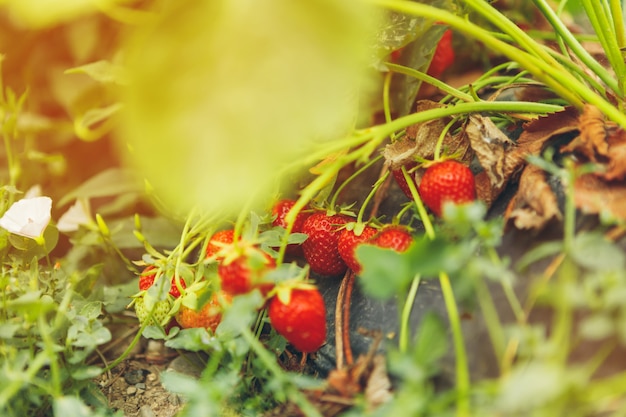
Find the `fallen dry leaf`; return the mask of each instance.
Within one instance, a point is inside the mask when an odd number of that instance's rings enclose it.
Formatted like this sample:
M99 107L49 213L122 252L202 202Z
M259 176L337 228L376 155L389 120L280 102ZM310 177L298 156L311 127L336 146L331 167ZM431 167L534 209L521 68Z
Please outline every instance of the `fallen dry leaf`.
M386 146L383 152L386 161L390 166L392 170L398 169L402 166L412 163L420 159L432 160L435 154L435 150L438 139L444 130L449 120L448 118L441 118L413 125L407 128L405 136ZM466 163L470 161L472 156L469 144L466 140L446 134L442 143L442 148L448 155L453 154L459 157L457 158ZM417 112L425 111L446 106L439 103L427 100L420 100L417 104Z
M569 141L573 136L578 134L578 110L572 107L569 107L562 111L553 113L524 124L524 129L517 141L517 147L512 150L507 156L507 161L504 163L508 170L514 171L525 165L526 158L530 155L537 155L544 149L547 143L557 138ZM565 134L571 134L571 137Z
M510 150L516 146L514 142L510 139L495 125L491 119L480 115L470 115L464 129L464 131L481 165L489 177L491 184L496 190L500 190L505 186L509 179L511 174L505 165L506 157Z
M626 186L620 182L608 182L594 174L586 174L577 178L574 184L575 192L574 199L576 207L585 213L592 214L609 213L613 216L622 220L626 219Z
M626 177L626 130L620 129L614 132L611 136L607 138L609 160L606 165L606 170L602 177L609 181L618 180L624 180Z
M528 229L541 230L550 220L562 218L557 199L546 180L544 171L540 168L534 165L528 165L524 170L520 178L518 191L509 203L504 216L506 222L512 221L516 228L521 229Z
M598 162L605 159L608 155L607 130L606 122L604 116L595 106L585 105L583 111L578 120L579 129L580 131L579 136L561 149L562 152L574 152L583 157L588 161L594 162Z

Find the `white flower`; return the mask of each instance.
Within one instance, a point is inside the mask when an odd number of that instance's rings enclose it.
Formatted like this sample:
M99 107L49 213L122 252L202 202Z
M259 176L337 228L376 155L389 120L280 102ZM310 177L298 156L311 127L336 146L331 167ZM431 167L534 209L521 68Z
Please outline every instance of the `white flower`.
M65 233L77 231L80 225L87 225L91 223L90 209L88 200L78 199L59 219L57 225L58 230Z
M51 219L51 210L52 200L48 197L35 197L31 198L24 198L14 203L5 213L0 219L0 226L11 233L29 238L36 239L40 238Z

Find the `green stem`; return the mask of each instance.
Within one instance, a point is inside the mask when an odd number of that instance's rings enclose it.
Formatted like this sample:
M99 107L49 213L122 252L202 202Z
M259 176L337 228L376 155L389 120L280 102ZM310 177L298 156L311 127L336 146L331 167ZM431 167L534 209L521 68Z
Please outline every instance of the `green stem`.
M385 64L391 71L409 76L430 84L436 87L446 93L463 101L469 102L474 101L473 97L459 90L454 88L447 84L423 72L404 66L386 62Z
M410 330L409 326L410 322L410 316L421 280L420 275L416 275L412 281L403 306L400 319L399 342L399 348L401 352L406 353L408 349L410 336Z
M281 387L287 391L287 397L296 404L306 417L322 417L319 411L314 407L300 390L292 384L287 375L280 367L276 361L275 356L269 353L254 335L250 329L245 328L241 330L241 334L250 346L264 366L279 383L276 387Z
M477 25L444 10L428 5L398 0L369 0L373 3L406 14L424 17L444 22L457 30L482 42L489 48L500 53L517 62L541 81L552 89L557 94L576 107L581 108L585 102L592 104L599 108L609 119L626 128L626 115L609 102L593 91L568 72L553 58L533 40L505 17L483 1L473 0L465 2L480 11L491 10L484 16L494 19L493 23L507 30L510 36L532 53L523 51L496 38L493 34Z
M501 369L503 368L503 360L505 348L505 338L502 325L499 318L499 314L496 308L489 290L481 276L476 281L474 286L479 304L484 318L497 361Z
M470 416L469 404L470 379L469 368L459 313L449 277L444 271L439 274L439 279L446 308L449 318L455 352L456 372L457 404L457 416Z
M562 39L577 57L590 69L612 90L617 94L621 95L618 84L611 74L598 62L590 55L573 35L547 2L546 0L533 0L534 3ZM597 2L597 0L592 1Z
M46 354L48 357L52 388L51 391L53 396L60 397L63 393L58 359L59 357L55 351L54 342L50 336L51 332L45 322L44 315L40 315L38 318L38 326Z

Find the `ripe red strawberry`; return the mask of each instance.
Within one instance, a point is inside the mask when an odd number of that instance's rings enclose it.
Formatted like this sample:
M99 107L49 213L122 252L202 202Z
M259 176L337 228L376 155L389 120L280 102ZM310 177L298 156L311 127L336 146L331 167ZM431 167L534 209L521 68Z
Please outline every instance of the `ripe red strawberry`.
M175 318L181 328L185 329L190 328L205 328L214 331L221 322L223 307L220 303L218 293L214 293L211 299L199 310L192 309L181 304L180 308L176 314ZM233 300L229 294L222 292L221 295L224 299L225 302L229 303Z
M340 227L344 225L350 220L347 216L340 214L329 216L325 213L319 212L311 215L307 218L303 226L303 233L307 233L308 237L302 245L304 256L310 267L311 271L322 275L333 276L342 274L346 271L347 266L339 254L338 249L338 241L340 234Z
M234 237L234 229L227 229L225 230L221 230L214 233L210 240L206 250L206 258L208 258L216 255L224 246L219 244L229 244L233 243Z
M410 200L414 200L412 195L408 184L401 169L392 170L392 174L395 180L401 189ZM417 191L417 184L415 180L414 173L409 171L417 166L417 162L411 162L404 165L405 168L410 178L414 178L413 179L414 184Z
M439 78L443 72L453 64L455 59L455 53L452 44L452 31L448 28L443 34L436 48L427 73L433 77Z
M408 230L402 226L390 225L384 227L378 234L371 238L369 242L379 247L392 249L398 252L405 252L411 244L413 240L412 236Z
M355 251L358 246L363 243L366 242L379 232L376 228L366 225L358 236L354 230L342 229L338 242L338 251L341 257L349 268L357 274L361 272L361 266L355 256Z
M268 311L270 321L275 330L300 352L307 353L317 351L324 343L326 339L326 313L324 301L319 291L315 287L297 288L291 290L285 295L279 293L270 300Z
M476 191L474 175L467 166L457 161L451 160L444 160L446 161L436 163L428 167L421 180L419 187L419 191L421 198L425 205L433 211L437 216L441 216L444 202L448 201L456 204L460 204L470 202L476 199Z
M148 265L142 272L139 278L139 289L142 291L149 289L153 285L156 278L156 273L149 273L156 268L152 265ZM173 277L171 280L171 285L169 293L175 298L177 298L181 296L180 290L176 283L176 279ZM186 288L186 283L181 277L179 280L181 288Z
M262 291L267 289L267 282L263 283L263 276L270 270L276 267L275 260L268 254L253 246L247 247L244 249L234 244L232 256L228 255L222 260L218 266L218 274L220 278L222 290L232 295L244 294L249 292L254 288L259 287Z
M288 214L296 202L295 200L284 199L277 202L272 209L272 214L276 217L273 221L273 226L279 226L286 229L288 225L285 218ZM290 233L302 233L304 223L308 217L307 213L300 212L296 217ZM285 253L296 256L303 256L302 245L290 244L286 248Z

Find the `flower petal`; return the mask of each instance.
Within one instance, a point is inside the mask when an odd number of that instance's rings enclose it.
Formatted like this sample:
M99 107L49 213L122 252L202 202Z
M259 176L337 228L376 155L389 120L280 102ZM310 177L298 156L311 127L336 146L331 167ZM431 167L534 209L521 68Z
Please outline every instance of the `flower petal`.
M22 236L35 239L40 237L47 226L51 219L51 210L52 200L48 197L36 197L22 199L14 203L5 213L0 220L0 226L11 233Z

